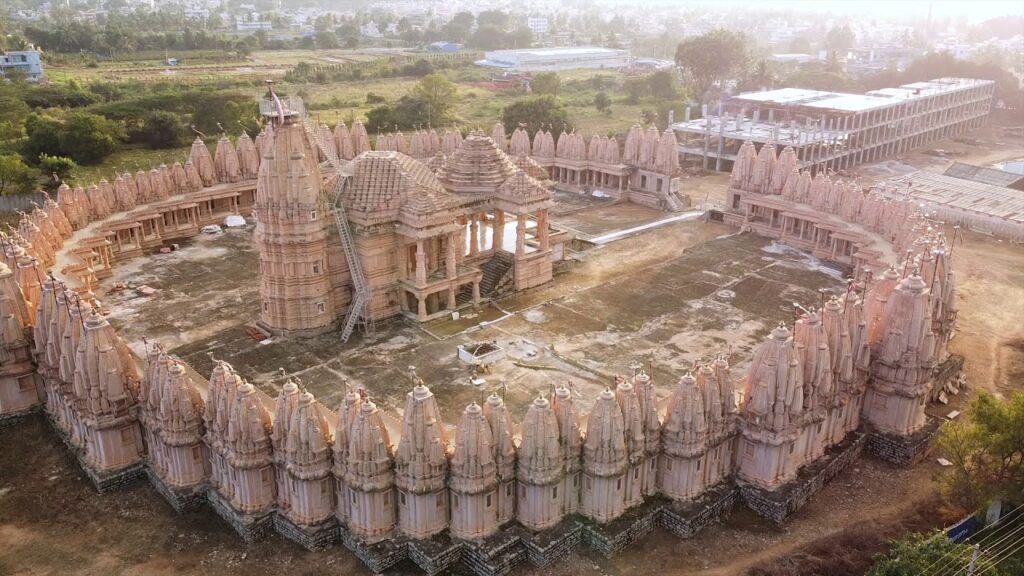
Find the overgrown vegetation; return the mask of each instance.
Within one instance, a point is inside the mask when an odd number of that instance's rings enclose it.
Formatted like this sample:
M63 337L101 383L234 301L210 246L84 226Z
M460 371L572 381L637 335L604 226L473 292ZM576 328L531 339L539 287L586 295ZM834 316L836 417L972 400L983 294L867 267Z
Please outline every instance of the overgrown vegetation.
M949 502L967 513L978 510L993 500L1024 501L1024 391L1020 391L1008 400L999 400L984 392L974 399L967 413L968 418L946 424L940 434L938 444L944 456L953 465L939 478L944 494Z

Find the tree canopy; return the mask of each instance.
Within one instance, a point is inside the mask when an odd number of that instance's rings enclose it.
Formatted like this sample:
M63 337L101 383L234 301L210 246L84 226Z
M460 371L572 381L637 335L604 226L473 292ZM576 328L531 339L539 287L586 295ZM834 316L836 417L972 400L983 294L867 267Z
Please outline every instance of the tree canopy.
M555 134L568 130L570 123L568 113L562 103L555 97L551 95L543 95L518 99L504 108L502 112L502 123L508 133L523 125L531 137L542 128L548 128Z
M685 39L677 47L675 57L676 63L694 88L696 95L703 97L717 84L738 77L746 65L748 57L745 37L742 33L721 29L717 29L702 35Z
M926 574L933 574L935 570L942 572L951 567L959 567L955 574L959 574L969 566L973 553L973 545L954 543L942 532L929 535L913 534L903 539L891 541L889 553L877 556L875 565L867 572L866 576L920 576ZM1021 573L1022 566L1010 559L997 564L984 554L975 562L975 574L984 574L988 576L1012 576Z
M557 73L553 72L541 72L534 75L530 82L530 86L533 93L539 95L557 95L561 84L561 80Z
M412 96L423 100L428 107L429 117L439 124L445 119L454 103L456 95L456 85L450 81L442 74L435 73L424 76L413 89Z
M1019 500L1024 494L1024 391L1020 391L1007 401L1001 401L986 393L980 394L972 403L968 412L969 419L948 423L940 434L938 443L944 455L953 465L940 480L948 500L968 511L976 510L992 499Z
M35 191L39 173L26 165L19 156L12 154L0 155L0 195L28 193Z

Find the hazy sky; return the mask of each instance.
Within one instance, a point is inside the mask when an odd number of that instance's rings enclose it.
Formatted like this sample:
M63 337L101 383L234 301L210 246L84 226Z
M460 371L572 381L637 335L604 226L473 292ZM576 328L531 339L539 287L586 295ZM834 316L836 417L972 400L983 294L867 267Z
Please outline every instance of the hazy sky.
M971 23L998 16L1011 15L1024 16L1024 1L1016 0L757 0L667 0L667 3L677 3L681 5L710 4L721 7L738 6L746 4L755 5L761 8L775 7L797 11L808 11L842 13L887 19L892 18L905 19L926 17L930 7L933 17L954 17L965 15ZM644 0L634 0L642 5Z

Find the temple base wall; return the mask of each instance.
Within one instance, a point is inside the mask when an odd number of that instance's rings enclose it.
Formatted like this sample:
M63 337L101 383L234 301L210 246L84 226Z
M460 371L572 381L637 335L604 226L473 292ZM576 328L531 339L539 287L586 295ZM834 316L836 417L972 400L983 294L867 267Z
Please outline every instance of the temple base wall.
M702 495L690 502L677 502L671 501L664 505L658 518L658 524L678 537L684 539L691 538L708 525L718 522L723 517L731 512L734 507L740 492L731 480L726 480L718 485L705 491Z
M208 488L205 483L189 488L175 488L167 485L152 469L147 466L144 473L156 490L169 504L179 514L198 510L206 500Z
M273 530L275 512L272 510L256 514L243 513L236 510L214 490L208 490L207 499L211 506L217 514L230 524L237 534L247 543L253 543L267 536Z
M297 525L282 514L278 513L273 515L273 524L275 531L287 539L298 544L308 550L314 552L324 550L338 539L338 524L333 518L319 525L309 527Z
M526 556L530 563L540 568L545 568L576 550L582 541L583 526L574 518L569 517L550 529L535 533L524 530L520 540L526 552Z
M40 403L20 411L8 413L0 415L0 429L18 424L27 417L37 413L41 413L44 412L44 404Z
M600 524L584 519L582 523L583 528L582 532L583 540L589 547L607 558L611 557L650 532L654 528L661 511L660 501L648 501L630 509L616 519Z
M801 468L796 478L787 482L774 490L768 490L748 484L740 484L739 491L745 503L752 511L776 524L780 525L796 512L829 481L844 470L859 457L867 442L867 436L859 432L853 432L841 443L828 449L823 457Z
M516 534L514 530L504 530L492 536L477 542L463 542L461 562L469 571L478 576L503 576L510 573L517 566L527 559L527 552L521 541L520 536Z
M928 417L925 426L910 436L900 436L874 431L868 433L866 451L873 456L900 467L912 467L926 458L932 449L936 437L941 429L943 421L933 417Z
M47 418L48 423L75 458L78 465L92 483L97 491L102 494L116 491L129 484L145 476L146 468L144 462L139 462L117 470L103 472L93 469L88 463L84 451L77 447L59 426L52 419Z

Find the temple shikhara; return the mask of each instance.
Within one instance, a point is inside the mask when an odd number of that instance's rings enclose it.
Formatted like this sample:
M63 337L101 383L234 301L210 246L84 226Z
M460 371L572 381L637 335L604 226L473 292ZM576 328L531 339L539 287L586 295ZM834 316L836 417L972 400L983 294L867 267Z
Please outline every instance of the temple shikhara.
M431 575L461 562L476 574L503 574L522 561L544 566L582 544L612 555L658 524L685 539L741 502L779 524L865 450L903 466L918 462L939 425L924 409L962 360L947 352L958 314L950 244L940 226L910 203L810 168L802 169L794 149L744 143L737 153L722 218L730 224L849 268L848 290L798 310L794 322L774 326L754 350L747 373L739 373L726 353L699 361L680 379L662 380L638 363L610 381L584 412L570 382L555 382L517 414L497 392L469 403L455 422L445 422L429 382L410 366L403 411L392 415L376 405L369 390L347 384L340 406L323 406L297 377L287 378L274 399L246 381L230 363L217 360L210 374L200 374L157 342L146 342L140 358L110 324L93 290L115 265L233 215L253 216L259 261L258 329L281 338L336 331L344 338L395 316L422 323L504 295L544 286L557 274L573 236L549 222L553 194L600 190L619 199L674 212L688 207L680 188L678 153L673 132L633 127L623 143L604 137L506 130L378 135L373 150L363 125L329 127L308 121L298 99L263 101L268 126L254 139L221 137L213 153L197 138L187 161L60 192L1 237L5 257L0 265L3 352L0 356L0 418L11 419L41 409L101 493L145 475L179 513L208 504L248 542L276 531L310 550L344 544L376 572L409 558Z

